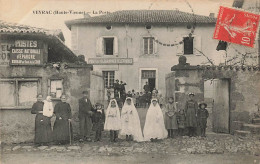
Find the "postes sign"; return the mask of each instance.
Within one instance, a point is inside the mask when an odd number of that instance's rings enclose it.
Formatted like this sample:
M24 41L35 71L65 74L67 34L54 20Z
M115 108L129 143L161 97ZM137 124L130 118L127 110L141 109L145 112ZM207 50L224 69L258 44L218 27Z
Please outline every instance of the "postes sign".
M133 64L133 58L89 58L88 60L88 64L99 65L115 65L119 64L124 65L129 65Z
M244 45L245 46L254 47L254 43L258 28L259 22L259 15L235 9L220 6L217 22L213 38L216 39L232 43Z
M10 65L42 65L43 63L43 50L39 47L38 42L39 41L31 40L16 40L15 43L15 47L13 47L11 48L10 57Z

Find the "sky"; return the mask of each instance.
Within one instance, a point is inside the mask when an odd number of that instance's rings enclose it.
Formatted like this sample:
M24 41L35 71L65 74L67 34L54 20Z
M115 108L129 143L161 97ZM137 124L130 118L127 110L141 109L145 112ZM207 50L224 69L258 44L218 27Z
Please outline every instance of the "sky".
M90 13L90 16L97 16L108 12L112 12L120 10L143 10L141 9L150 10L173 10L177 9L181 11L188 12L193 12L199 15L208 15L214 12L216 17L220 6L224 6L231 7L234 0L138 0L93 0L27 0L0 0L0 20L28 25L31 26L49 29L61 29L64 35L65 39L65 44L69 47L71 47L71 39L70 30L66 26L64 22L68 20L83 18L83 14L52 14L56 11L62 12L65 11L82 12L86 12ZM51 14L38 14L43 11L53 13Z

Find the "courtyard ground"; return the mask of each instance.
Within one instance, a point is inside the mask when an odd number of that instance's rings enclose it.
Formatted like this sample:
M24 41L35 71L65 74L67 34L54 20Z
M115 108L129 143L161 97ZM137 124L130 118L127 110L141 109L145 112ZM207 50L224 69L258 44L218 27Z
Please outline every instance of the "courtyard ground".
M218 134L211 132L207 132L207 138L194 137L180 136L173 139L167 139L156 142L144 142L138 143L133 141L127 142L121 139L118 142L114 143L109 142L109 137L108 132L103 132L103 140L100 142L88 142L80 143L76 140L70 145L56 146L58 145L43 146L37 147L32 143L8 144L1 144L1 163L6 164L18 164L59 163L115 163L170 163L185 164L198 163L215 164L224 163L231 164L242 163L240 164L255 163L260 164L260 142L259 138L250 137L244 138L227 134ZM143 109L138 109L142 127L143 129L147 110Z

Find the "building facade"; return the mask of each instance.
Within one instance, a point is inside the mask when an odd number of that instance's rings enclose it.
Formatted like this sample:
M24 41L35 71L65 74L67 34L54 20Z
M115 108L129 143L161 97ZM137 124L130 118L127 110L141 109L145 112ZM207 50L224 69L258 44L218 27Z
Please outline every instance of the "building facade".
M62 34L55 31L51 31L43 29L8 23L0 21L0 98L0 110L1 122L0 126L1 132L0 138L1 142L10 143L29 142L33 141L34 135L34 124L35 115L31 115L31 107L36 100L37 94L43 94L44 99L48 95L52 96L53 105L60 101L61 94L66 94L67 97L72 109L74 133L78 133L78 99L82 97L82 90L91 90L90 81L92 66L81 60L64 44Z
M151 88L155 88L165 95L165 76L172 66L178 63L178 57L183 55L187 57L187 62L193 65L207 65L224 63L225 52L215 50L218 44L217 40L212 39L215 27L216 18L212 17L196 15L175 10L131 10L129 11L119 11L106 15L94 17L87 17L82 19L72 20L66 22L67 27L71 30L72 38L72 49L76 54L85 56L88 63L93 64L94 70L102 72L105 79L105 87L112 87L115 79L121 80L127 83L126 88L127 91L134 89L139 92L143 91L144 84L148 82Z

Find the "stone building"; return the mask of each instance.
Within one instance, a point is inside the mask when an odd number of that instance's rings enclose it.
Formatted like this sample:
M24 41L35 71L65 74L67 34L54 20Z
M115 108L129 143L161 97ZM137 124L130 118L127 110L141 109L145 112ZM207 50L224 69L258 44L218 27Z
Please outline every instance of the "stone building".
M42 93L44 97L51 94L54 104L58 102L62 93L67 95L70 104L72 108L74 132L77 133L78 129L78 100L82 95L82 90L91 90L91 86L90 82L91 76L94 80L94 83L103 82L103 78L98 76L92 77L93 73L91 73L92 65L86 64L86 62L77 57L64 43L64 38L61 32L32 27L0 21L0 106L0 122L1 136L0 140L7 143L14 142L26 142L33 141L34 135L34 121L35 115L30 114L32 105L36 100L36 95ZM96 98L101 95L96 94Z
M102 72L105 79L105 87L112 87L115 79L123 80L127 83L126 87L127 91L134 89L137 91L143 91L143 87L146 81L150 84L151 88L157 88L161 93L165 94L165 77L171 66L178 63L178 57L183 55L186 56L188 62L194 65L207 65L225 63L224 57L226 52L215 51L218 44L217 40L212 39L215 27L216 19L212 13L211 16L204 16L173 10L126 10L124 11L118 11L110 14L92 17L86 16L85 18L72 20L66 22L67 27L71 30L72 40L72 49L76 54L85 56L87 61L92 64L94 70ZM236 55L232 48L228 50L229 57ZM236 63L232 59L229 63ZM249 63L254 62L257 60L253 59Z

